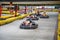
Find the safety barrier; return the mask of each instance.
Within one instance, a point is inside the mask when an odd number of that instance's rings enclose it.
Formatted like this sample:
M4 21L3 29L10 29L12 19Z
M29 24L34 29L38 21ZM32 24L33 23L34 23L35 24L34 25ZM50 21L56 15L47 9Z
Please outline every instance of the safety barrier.
M10 16L1 16L0 18L5 18L5 19L13 17L13 15L8 15Z
M58 24L57 35L57 40L60 40L60 13L58 16Z
M2 11L2 14L10 14L10 12L8 11Z
M12 22L16 20L25 18L27 16L31 14L24 14L16 17L12 17L5 20L0 20L0 26L8 23Z
M60 10L56 9L44 9L42 10L38 10L41 11L52 12L58 12Z

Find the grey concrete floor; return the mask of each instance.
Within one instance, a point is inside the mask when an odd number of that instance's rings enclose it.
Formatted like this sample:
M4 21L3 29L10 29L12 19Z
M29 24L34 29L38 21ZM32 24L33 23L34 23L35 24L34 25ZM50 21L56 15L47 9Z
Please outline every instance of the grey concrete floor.
M0 27L0 40L54 40L55 31L57 23L57 12L47 12L47 14L51 17L47 19L40 18L38 21L34 21L39 24L37 25L39 25L37 29L31 30L20 29L19 27L21 23L25 20L27 19L25 18L22 20L17 20L11 23L1 26Z

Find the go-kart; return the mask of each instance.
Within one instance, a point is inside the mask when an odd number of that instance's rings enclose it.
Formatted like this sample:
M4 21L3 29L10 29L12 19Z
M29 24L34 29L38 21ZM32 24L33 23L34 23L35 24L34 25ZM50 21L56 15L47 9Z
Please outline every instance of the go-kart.
M44 13L40 15L40 18L49 18L49 17L46 13L45 11Z
M25 21L20 25L21 30L22 29L34 29L38 28L38 24L36 24L36 23L29 20Z
M42 15L39 13L35 13L37 14L33 14L36 15L38 17Z
M39 20L39 19L36 15L32 15L26 18L29 18L27 19L35 20Z
M49 18L49 16L47 15L45 16L41 15L40 18Z
M49 18L49 17L46 13L45 11L43 14L42 14L38 12L39 13L35 13L36 16L42 18Z

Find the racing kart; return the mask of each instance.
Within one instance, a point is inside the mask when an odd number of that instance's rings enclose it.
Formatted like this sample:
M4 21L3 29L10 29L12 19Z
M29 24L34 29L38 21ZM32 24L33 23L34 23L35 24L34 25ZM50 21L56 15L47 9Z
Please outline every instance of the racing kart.
M28 19L35 20L39 20L39 18L35 15L31 15L33 16L29 16Z
M49 18L48 14L47 16L45 16L41 15L40 18Z
M27 25L26 25L26 22L23 22L20 26L21 29L35 29L38 28L38 24L35 23L35 22L29 21L29 23L27 23ZM28 21L27 21L28 22Z

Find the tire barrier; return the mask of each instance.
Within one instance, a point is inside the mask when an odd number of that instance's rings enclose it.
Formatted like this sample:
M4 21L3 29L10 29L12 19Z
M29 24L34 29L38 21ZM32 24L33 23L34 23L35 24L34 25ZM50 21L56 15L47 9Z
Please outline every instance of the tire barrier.
M57 35L57 40L60 40L60 14L58 14L58 24Z
M22 15L15 17L8 18L8 15L7 17L4 17L8 19L4 20L0 20L0 26L2 26L2 25L10 23L16 20L25 18L27 16L31 14L22 14Z

